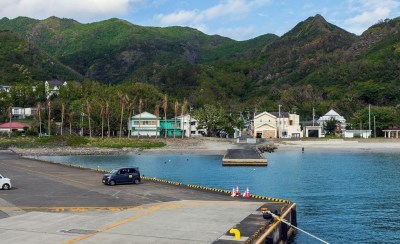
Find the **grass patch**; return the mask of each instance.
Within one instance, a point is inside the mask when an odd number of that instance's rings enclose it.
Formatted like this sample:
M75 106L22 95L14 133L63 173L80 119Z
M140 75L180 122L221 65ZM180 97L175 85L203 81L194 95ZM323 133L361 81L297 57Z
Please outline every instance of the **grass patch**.
M149 140L151 139L123 138L108 138L102 139L94 138L90 140L90 146L98 147L115 148L140 148L144 149L155 148L164 147L166 143L153 139Z
M26 148L49 147L47 148L56 147L68 146L75 147L92 147L111 148L115 148L119 149L124 148L139 148L143 149L158 148L163 147L167 144L157 139L149 139L127 138L91 138L76 136L47 136L45 137L20 137L4 138L0 138L0 147L5 148L13 147L22 148Z

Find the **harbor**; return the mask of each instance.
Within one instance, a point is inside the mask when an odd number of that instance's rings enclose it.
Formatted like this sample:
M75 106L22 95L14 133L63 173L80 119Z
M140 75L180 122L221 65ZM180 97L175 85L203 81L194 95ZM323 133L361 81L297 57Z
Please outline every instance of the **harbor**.
M144 176L141 183L137 185L104 186L101 182L101 177L104 172L96 168L92 169L81 166L62 165L33 159L22 158L15 154L4 149L0 153L0 165L13 180L13 190L1 192L0 217L1 240L14 243L22 243L29 239L31 243L94 243L103 240L142 243L156 242L167 243L274 243L288 240L294 231L276 218L265 218L263 212L268 211L276 213L294 225L297 224L296 205L290 201L250 194L243 189L239 192L235 190L229 191L221 189L182 183Z

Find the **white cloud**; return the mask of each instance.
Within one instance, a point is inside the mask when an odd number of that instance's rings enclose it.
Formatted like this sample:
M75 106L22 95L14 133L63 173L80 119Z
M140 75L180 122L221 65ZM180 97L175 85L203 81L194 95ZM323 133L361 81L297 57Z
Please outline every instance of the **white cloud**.
M154 16L154 20L161 26L179 25L184 26L190 26L198 29L202 31L213 32L206 23L213 21L219 21L219 23L224 22L227 20L236 20L245 18L250 13L254 10L271 2L271 0L221 0L215 5L205 9L181 10L166 14L158 14ZM250 32L254 33L254 27L239 27L237 28L220 28L216 33L234 38L242 39L250 35Z
M382 19L389 18L393 12L397 10L400 6L400 2L396 0L349 0L349 8L351 12L357 14L352 17L345 20L344 23L348 30L357 34L360 34L364 31L369 27L377 22Z
M143 0L64 0L0 0L0 16L12 18L19 16L26 16L41 19L51 16L67 17L74 18L81 20L88 20L94 18L110 17L113 16L126 13L131 9L132 5L140 2Z

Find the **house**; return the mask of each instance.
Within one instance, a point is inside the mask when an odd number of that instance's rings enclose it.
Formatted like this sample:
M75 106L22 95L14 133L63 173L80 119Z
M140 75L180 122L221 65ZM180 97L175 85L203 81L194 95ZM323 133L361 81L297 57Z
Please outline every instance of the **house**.
M12 110L12 117L16 119L24 119L28 116L32 116L36 114L37 109L35 108L27 108L17 107L13 107Z
M146 112L141 112L143 113L134 116L130 118L129 124L128 128L130 128L130 132L132 136L159 136L160 127L160 123L157 117L153 114Z
M371 131L373 130L345 130L343 134L344 138L355 138L353 137L362 138L370 138L371 136Z
M177 120L179 120L181 124L181 130L185 137L193 137L200 136L206 133L206 130L202 129L197 129L198 125L198 121L192 116L188 114L187 115L179 116L178 115Z
M50 81L45 81L45 87L46 97L48 98L52 96L53 95L58 95L59 91L61 87L67 85L67 82L64 82L60 80L48 80Z
M323 127L325 126L327 121L329 121L333 119L337 121L338 133L340 133L346 129L346 122L345 118L332 109L330 111L323 116L320 117L317 121L318 124Z
M175 135L175 137L181 137L182 135L181 124L181 120L170 119L168 120L160 120L160 135L161 137L165 137L165 134L167 134L167 137L174 137L174 133Z
M263 113L256 114L253 121L253 137L256 138L301 138L303 135L300 125L299 120L300 122L299 115L286 112L261 112Z
M9 93L11 88L10 86L0 85L0 90L2 90L6 92L7 93Z
M0 132L9 132L20 131L24 131L24 128L29 127L27 128L31 127L27 124L20 123L16 122L8 122L6 123L0 124Z

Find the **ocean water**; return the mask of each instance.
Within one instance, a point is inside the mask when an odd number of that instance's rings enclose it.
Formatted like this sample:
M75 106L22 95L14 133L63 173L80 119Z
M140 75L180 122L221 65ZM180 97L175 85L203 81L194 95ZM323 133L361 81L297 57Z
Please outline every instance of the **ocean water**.
M278 151L271 154L265 154L269 163L268 167L221 167L222 156L213 156L186 154L134 155L112 156L50 156L41 158L58 162L67 162L94 168L111 169L123 166L138 166L143 175L181 182L185 184L194 184L230 190L237 185L242 190L249 186L250 193L272 197L291 200L297 203L298 223L299 227L331 243L400 243L400 153L380 153L322 152ZM298 232L293 239L293 243L320 243L303 233Z

